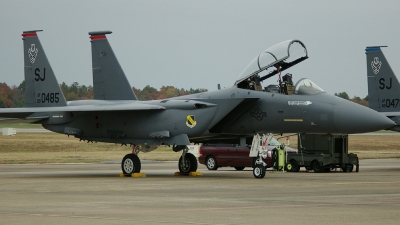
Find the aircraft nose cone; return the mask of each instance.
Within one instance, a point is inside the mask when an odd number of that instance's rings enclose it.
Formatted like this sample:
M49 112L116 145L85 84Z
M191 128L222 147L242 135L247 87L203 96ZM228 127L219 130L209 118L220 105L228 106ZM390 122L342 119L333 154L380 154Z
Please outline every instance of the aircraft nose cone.
M339 133L360 133L371 132L386 129L392 127L396 123L385 116L369 108L353 103L349 101L345 100L347 102L341 102L341 104L336 105L334 113L334 123Z

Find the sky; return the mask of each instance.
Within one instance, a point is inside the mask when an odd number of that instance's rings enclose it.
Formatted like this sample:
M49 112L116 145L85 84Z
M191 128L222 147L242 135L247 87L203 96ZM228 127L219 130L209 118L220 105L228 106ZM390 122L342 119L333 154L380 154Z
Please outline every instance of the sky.
M277 0L262 1L248 0L244 1L204 0L199 1L181 0L148 0L144 1L124 0L107 1L103 0L35 0L20 0L16 1L0 1L0 82L18 86L24 80L23 65L22 32L28 30L45 30L38 34L59 83L71 84L76 81L81 85L93 85L89 31L112 30L112 34L108 35L108 39L131 85L138 89L143 89L147 84L158 89L166 85L186 89L206 88L210 91L217 89L217 83L226 88L232 86L241 73L251 60L267 48L286 40L297 39L303 42L307 48L309 59L285 71L292 74L294 82L304 77L308 78L330 94L347 92L350 97L357 96L364 98L367 94L365 47L387 45L383 51L395 73L400 74L400 56L399 1L353 0L318 1L308 0L297 1ZM276 83L276 78L265 80L264 86Z

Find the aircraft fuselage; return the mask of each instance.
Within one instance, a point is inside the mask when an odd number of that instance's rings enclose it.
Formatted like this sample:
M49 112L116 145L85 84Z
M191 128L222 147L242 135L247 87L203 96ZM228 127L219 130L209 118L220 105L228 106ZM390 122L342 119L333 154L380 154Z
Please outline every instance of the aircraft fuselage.
M133 144L181 144L179 139L173 138L185 133L191 141L209 135L210 137L221 134L230 135L246 135L260 133L353 133L375 131L382 121L377 120L375 112L365 107L357 105L337 97L329 95L324 92L311 95L287 95L276 93L248 90L233 87L221 90L178 97L169 99L149 101L143 101L139 103L161 106L165 108L158 111L100 111L67 113L63 116L53 116L43 124L45 128L55 132L74 135L79 138L86 140ZM78 104L85 105L99 102L99 100L85 100L68 105L70 106ZM134 104L138 101L121 101L121 104ZM241 103L245 99L254 99L246 104Z

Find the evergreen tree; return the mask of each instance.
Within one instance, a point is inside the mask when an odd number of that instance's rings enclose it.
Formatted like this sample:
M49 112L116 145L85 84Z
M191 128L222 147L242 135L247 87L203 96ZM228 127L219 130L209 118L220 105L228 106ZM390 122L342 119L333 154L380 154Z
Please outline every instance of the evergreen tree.
M349 100L349 97L347 93L345 92L339 92L341 93L336 93L333 95L340 97L344 99Z

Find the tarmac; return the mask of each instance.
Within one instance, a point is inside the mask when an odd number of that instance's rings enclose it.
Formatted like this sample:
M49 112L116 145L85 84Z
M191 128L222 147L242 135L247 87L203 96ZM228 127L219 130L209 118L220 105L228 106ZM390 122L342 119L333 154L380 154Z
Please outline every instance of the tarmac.
M177 162L163 162L143 161L142 170L148 176L140 178L119 177L121 166L117 163L81 164L12 164L0 165L0 224L242 224L395 224L399 224L400 200L400 159L360 160L360 172L344 173L340 171L325 173L301 172L297 173L267 172L265 179L255 179L250 168L238 172L231 168L221 168L216 171L208 171L204 165L199 165L199 170L203 175L198 177L174 176L177 169Z

